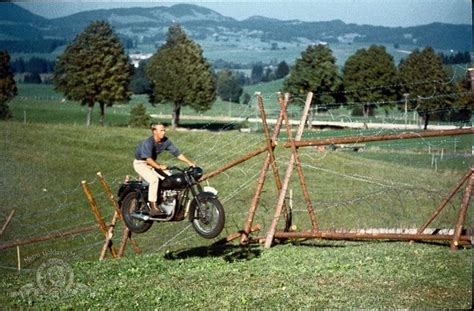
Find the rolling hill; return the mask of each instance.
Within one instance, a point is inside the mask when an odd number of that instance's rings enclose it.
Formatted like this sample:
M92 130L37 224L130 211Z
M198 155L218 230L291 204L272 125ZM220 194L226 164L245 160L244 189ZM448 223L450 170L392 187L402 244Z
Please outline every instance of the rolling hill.
M223 41L232 41L235 46L246 44L242 38L250 38L266 42L306 43L311 42L343 43L347 44L360 43L368 43L399 44L423 46L429 45L437 49L461 51L471 50L472 46L471 40L472 30L470 25L457 25L436 23L413 27L388 27L365 25L347 24L339 20L320 22L305 22L297 20L280 20L256 16L240 21L220 14L210 9L191 4L180 4L169 7L159 6L152 8L127 8L87 11L56 19L46 19L30 12L12 3L0 3L0 46L7 49L12 41L45 40L69 41L93 20L105 20L112 24L122 39L129 42L129 48L137 48L144 44L156 45L163 41L167 29L172 22L179 22L195 40Z

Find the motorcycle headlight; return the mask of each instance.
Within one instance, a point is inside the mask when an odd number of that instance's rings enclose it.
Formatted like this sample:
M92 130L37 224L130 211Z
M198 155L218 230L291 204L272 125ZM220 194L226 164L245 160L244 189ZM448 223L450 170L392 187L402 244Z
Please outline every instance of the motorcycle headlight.
M192 174L195 179L198 180L203 176L203 172L202 168L198 167L194 167L192 170Z

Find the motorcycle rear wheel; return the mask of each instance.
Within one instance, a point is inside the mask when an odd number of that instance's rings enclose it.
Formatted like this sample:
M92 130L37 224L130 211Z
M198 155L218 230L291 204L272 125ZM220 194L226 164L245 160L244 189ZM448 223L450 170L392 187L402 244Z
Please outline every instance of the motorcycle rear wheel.
M198 206L196 200L193 201L191 207L191 216L192 214L191 222L193 227L198 234L202 237L207 239L211 239L216 237L220 234L224 227L225 221L225 215L223 207L219 200L216 198L201 198L200 201L200 209Z
M146 210L145 204L138 199L138 195L136 192L132 192L127 194L124 199L121 207L121 211L123 216L124 221L129 230L134 233L143 233L149 230L153 223L152 221L144 221L137 219L132 216L132 213L137 213L142 212Z

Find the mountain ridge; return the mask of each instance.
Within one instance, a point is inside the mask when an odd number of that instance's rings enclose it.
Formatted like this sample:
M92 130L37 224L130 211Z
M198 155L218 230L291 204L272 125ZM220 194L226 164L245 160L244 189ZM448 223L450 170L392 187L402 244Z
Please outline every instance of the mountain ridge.
M472 32L471 25L434 23L424 25L405 27L395 27L349 24L340 20L308 22L297 20L282 20L256 15L240 21L207 8L192 4L177 4L170 7L160 6L145 9L140 7L104 9L81 12L63 17L48 19L32 13L13 3L1 3L0 18L0 44L6 40L23 41L28 40L53 39L70 41L93 20L105 20L112 24L121 38L139 44L158 44L164 40L167 28L173 23L180 23L192 38L199 40L220 37L238 37L247 36L264 41L297 42L302 39L311 42L365 43L404 44L423 46L429 45L437 49L464 51L472 49L471 37Z

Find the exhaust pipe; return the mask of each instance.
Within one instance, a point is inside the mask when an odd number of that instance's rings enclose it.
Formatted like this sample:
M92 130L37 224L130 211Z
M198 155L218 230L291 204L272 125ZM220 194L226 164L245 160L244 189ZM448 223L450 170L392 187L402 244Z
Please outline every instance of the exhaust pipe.
M174 214L173 213L165 218L151 217L148 215L140 213L132 213L131 216L136 219L143 221L155 221L166 222L171 220L174 216Z
M136 219L144 221L146 221L150 220L150 216L149 215L145 215L140 213L132 213L131 216Z

